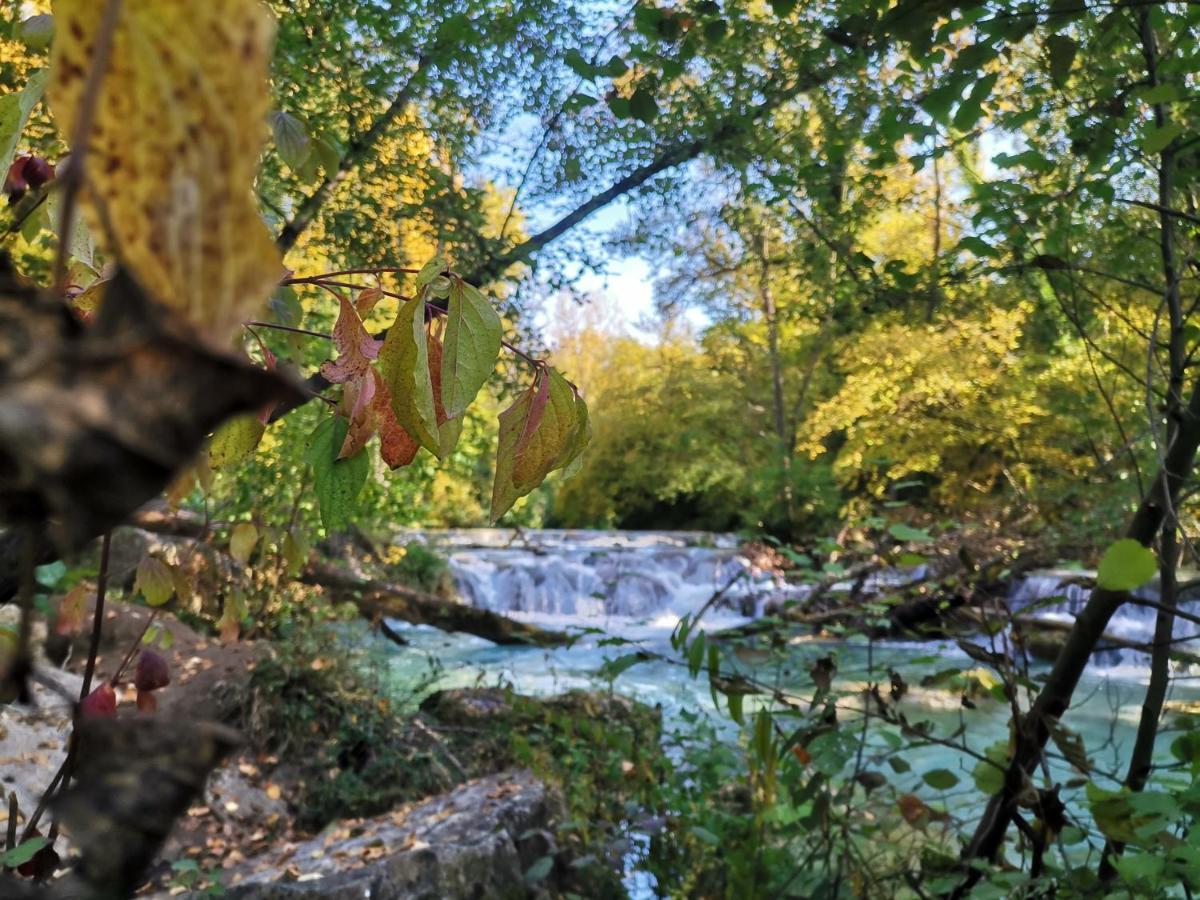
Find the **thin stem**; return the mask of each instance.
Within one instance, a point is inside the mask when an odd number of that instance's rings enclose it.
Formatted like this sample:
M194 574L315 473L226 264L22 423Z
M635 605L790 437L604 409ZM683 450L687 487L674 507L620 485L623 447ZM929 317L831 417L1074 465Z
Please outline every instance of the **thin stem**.
M78 196L84 180L84 170L88 149L88 139L92 130L104 75L107 69L121 8L121 0L108 0L97 29L91 61L71 138L71 158L60 180L63 192L62 216L60 226L60 239L55 261L53 281L57 295L62 295L66 286L67 265L78 202Z
M320 332L278 324L261 321L251 321L243 324L248 328L255 327L264 328L307 336L328 340L333 340L331 335Z
M92 630L87 661L79 698L81 703L90 693L95 671L101 636L107 588L111 545L111 532L107 532L102 536L100 565L97 577L97 589Z

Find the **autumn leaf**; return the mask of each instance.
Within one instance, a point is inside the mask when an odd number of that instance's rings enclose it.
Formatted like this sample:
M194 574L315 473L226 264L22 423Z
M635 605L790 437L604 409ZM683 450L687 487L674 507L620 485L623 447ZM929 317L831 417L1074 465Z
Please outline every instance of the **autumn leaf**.
M244 522L235 526L231 534L229 549L231 555L235 560L243 565L248 563L258 543L259 537L258 529L253 523Z
M270 106L268 72L274 33L273 17L260 0L124 0L90 130L85 208L95 233L104 234L150 295L180 312L204 336L222 345L266 300L283 273L281 259L252 196ZM78 118L98 28L106 4L87 0L54 0L56 30L47 95L61 133L72 136Z
M86 615L88 599L92 596L92 591L82 583L77 585L63 597L59 604L55 621L55 633L59 635L74 635L80 632Z
M164 604L174 595L174 581L171 574L171 569L163 562L153 557L147 556L137 566L134 588L142 594L148 604L156 607Z
M257 447L265 432L265 426L257 414L247 414L230 419L214 433L209 446L209 465L214 469L226 468L247 458Z
M367 331L354 304L344 296L339 294L340 311L333 332L333 339L339 355L336 360L327 362L321 366L321 374L333 384L343 384L364 377L374 361L379 355L382 342L372 337Z
M580 429L586 428L586 420L581 421L575 391L561 375L552 369L539 370L533 384L499 418L499 433L491 513L493 522L504 514L518 498L532 491L556 468L569 463L569 456L578 449L581 440Z
M338 454L338 459L347 459L362 451L367 443L377 430L377 416L374 400L377 389L377 373L370 371L363 376L348 382L344 388L339 412L348 422L347 432Z
M422 445L399 424L394 412L390 394L380 375L375 372L375 390L373 406L380 440L380 454L384 463L394 470L412 463Z

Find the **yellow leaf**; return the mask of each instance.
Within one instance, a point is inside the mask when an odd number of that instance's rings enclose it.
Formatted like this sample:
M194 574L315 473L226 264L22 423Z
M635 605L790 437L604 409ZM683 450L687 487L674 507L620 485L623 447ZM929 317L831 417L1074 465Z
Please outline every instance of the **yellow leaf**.
M257 528L251 523L240 523L233 529L230 541L230 554L235 560L244 565L248 563L258 542L259 536Z
M247 414L230 419L214 433L210 443L208 461L212 469L220 469L241 461L252 453L260 442L265 431L265 426L256 414Z
M85 207L95 234L105 234L149 295L182 313L204 336L223 344L265 300L283 273L280 255L259 215L251 191L264 140L269 102L267 73L274 33L273 17L259 0L124 0L89 139ZM71 136L79 112L98 27L106 4L95 0L54 0L53 9L56 25L48 98L62 134Z
M149 605L157 607L166 603L174 595L174 585L170 567L154 557L146 556L138 565L135 578L135 589L141 593Z

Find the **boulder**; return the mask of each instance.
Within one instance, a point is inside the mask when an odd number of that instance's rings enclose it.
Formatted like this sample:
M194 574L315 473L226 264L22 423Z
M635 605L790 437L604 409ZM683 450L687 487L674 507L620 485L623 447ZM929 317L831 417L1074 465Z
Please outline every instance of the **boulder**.
M380 817L340 823L310 841L284 846L247 862L227 875L225 896L234 900L465 900L469 898L520 898L545 896L567 865L559 857L554 832L565 816L562 796L525 770L513 770L468 782L454 790Z

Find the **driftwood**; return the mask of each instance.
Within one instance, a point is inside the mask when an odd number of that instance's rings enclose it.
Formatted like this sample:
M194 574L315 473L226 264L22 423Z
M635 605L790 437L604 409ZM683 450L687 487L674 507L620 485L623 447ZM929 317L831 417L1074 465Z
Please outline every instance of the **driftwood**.
M469 633L503 645L552 646L567 643L568 636L560 632L549 631L485 610L452 601L401 585L361 578L348 571L326 565L314 565L300 577L303 582L328 588L341 597L354 603L367 619L394 618L416 624L428 624L443 630Z

